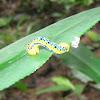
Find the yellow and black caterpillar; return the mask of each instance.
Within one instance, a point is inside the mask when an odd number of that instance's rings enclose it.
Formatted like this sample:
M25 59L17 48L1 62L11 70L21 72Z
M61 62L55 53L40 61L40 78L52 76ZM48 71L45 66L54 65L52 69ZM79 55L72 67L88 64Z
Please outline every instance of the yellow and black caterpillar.
M40 45L47 48L49 50L53 52L53 53L60 54L64 53L69 51L70 45L64 42L63 42L59 44L57 44L44 37L36 37L32 42L27 44L26 48L27 52L31 55L36 55L36 53L39 53L39 47Z

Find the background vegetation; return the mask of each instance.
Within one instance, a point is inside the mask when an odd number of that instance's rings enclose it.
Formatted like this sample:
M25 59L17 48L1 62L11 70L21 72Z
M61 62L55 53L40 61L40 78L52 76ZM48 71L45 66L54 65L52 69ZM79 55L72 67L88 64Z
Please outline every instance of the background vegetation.
M51 24L57 21L69 16L83 11L91 8L98 7L100 2L99 0L48 0L13 0L15 1L7 0L4 0L0 1L0 48L2 48L14 42L19 39L24 37L34 32ZM76 100L83 98L85 100L85 98L88 99L94 100L99 100L100 96L96 97L96 95L99 95L99 91L91 87L92 86L97 87L95 88L99 89L99 85L98 84L90 83L91 79L83 75L82 73L77 71L78 70L72 70L68 68L66 68L64 64L60 62L61 61L57 58L53 56L43 67L39 69L33 74L29 76L22 80L20 80L24 83L19 82L14 85L8 89L5 90L0 93L0 96L1 100L9 100L13 99L17 100L21 99L22 100L26 99L27 100L31 99L30 100L34 98L36 100L42 100L43 98L54 100L60 100L65 99L65 100L70 97L73 100L76 98ZM100 38L99 32L100 34L99 25L100 27L99 22L97 25L92 28L92 30L87 32L87 35L84 35L81 40L86 46L100 57L100 46L99 41L100 43ZM32 95L35 91L52 86L53 86L55 82L58 86L60 85L61 87L60 89L53 87L54 90L59 89L56 91L61 91L61 89L65 89L67 84L67 87L65 91L68 91L66 92L51 92L46 94L36 95ZM35 93L39 94L44 92L53 91L51 87L51 89L38 92ZM66 82L66 84L61 83L59 84L59 81L63 81L62 80ZM71 82L70 82L63 77L67 77L69 78ZM63 76L59 78L53 78L51 78L54 77L55 76ZM63 84L66 86L65 87L62 87L62 84ZM77 92L77 90L78 89L81 91ZM80 83L82 84L80 86L79 82ZM77 94L78 96L74 95ZM84 78L84 76L85 77L85 81ZM88 36L89 38L86 37ZM71 91L73 90L74 92ZM83 95L82 93L83 90ZM27 92L26 94L24 93Z

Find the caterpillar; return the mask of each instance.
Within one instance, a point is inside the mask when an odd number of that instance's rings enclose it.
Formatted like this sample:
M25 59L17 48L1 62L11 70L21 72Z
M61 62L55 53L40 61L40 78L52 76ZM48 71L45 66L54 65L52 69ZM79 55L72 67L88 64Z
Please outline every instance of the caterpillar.
M26 47L27 52L31 55L37 55L35 54L39 53L39 46L41 46L45 47L49 50L56 54L61 54L69 51L70 45L64 42L62 42L59 44L57 44L48 39L44 37L35 37L37 38L33 39L33 41L27 44Z

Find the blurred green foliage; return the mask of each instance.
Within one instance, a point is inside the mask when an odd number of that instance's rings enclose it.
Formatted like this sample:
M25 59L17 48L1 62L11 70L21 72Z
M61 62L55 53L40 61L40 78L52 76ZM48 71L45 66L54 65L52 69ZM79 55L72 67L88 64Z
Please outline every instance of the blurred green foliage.
M51 18L55 18L53 20L54 20L53 22L61 19L65 17L67 13L70 13L71 9L78 5L81 6L86 7L86 6L88 7L95 3L95 2L99 2L99 0L21 0L20 8L18 9L20 9L24 8L25 12L24 16L23 13L23 9L22 12L18 11L16 12L11 16L6 17L5 15L0 17L0 48L2 48L11 43L25 36L42 28L50 24L50 23L47 22L51 21L52 24L52 20ZM18 16L23 15L16 20L16 16L20 15ZM47 20L45 19L48 18Z
M43 11L47 8L48 11L49 9L48 10L49 5L51 8L53 5L57 5L60 6L57 4L63 5L65 8L65 10L69 11L71 8L77 5L85 6L89 6L93 4L95 2L99 0L32 0L34 1L30 0L22 0L22 4L27 8L29 8L30 4L33 2L37 5L38 3L37 9L38 7L37 11L39 12ZM50 8L51 11L54 9Z
M14 86L18 88L25 92L27 92L27 85L23 84L20 80L19 82L17 82L12 86Z
M9 16L8 18L4 18L0 17L0 27L4 27L10 25L11 21L12 23L13 17L14 16Z
M74 86L70 81L70 80L64 77L60 77L62 76L58 77L53 77L52 80L55 84L56 82L56 85L51 87L40 90L41 91L36 91L35 94L39 94L37 95L41 94L54 91L54 92L61 91L67 91L72 90L75 91L71 93L62 99L66 99L74 94L78 95L81 100L81 95L83 91L84 87L83 86L79 84Z
M26 15L22 17L18 18L20 19L16 21L15 18L17 15L17 13L14 14L14 16L4 17L0 17L0 49L13 42L19 39L20 38L25 36L29 34L42 28L47 25L46 23L42 23L41 19L42 20L44 20L40 17L43 16L45 18L47 15L51 17L56 18L56 20L62 19L66 14L66 13L70 13L71 9L78 5L84 7L88 7L95 3L95 1L100 1L98 0L22 0L21 2L22 7L24 7L27 13L28 12L36 13L34 14L26 13ZM67 89L65 85L62 86L61 80L63 83L63 81L72 88L77 95L80 96L83 90L83 87L80 85L78 85L74 87L69 80L66 79L62 77L62 80L58 78L56 81L54 81L56 79L52 79L52 80L58 84L59 84L60 81L60 85L57 86L59 87L51 87L42 91L40 91L40 93L48 92L49 91L53 91L58 89L58 91L66 89L67 92ZM98 39L100 41L99 35L94 33L95 32L87 32L92 34L88 36L94 41L97 42ZM21 89L26 92L27 90L27 89L26 85L23 84L19 82L15 84L16 87ZM61 9L55 10L55 6L59 8L61 8L58 6L63 6L62 11L59 10ZM43 15L44 11L46 13L48 13ZM37 94L39 94L39 92L38 90ZM65 80L66 80L68 81L66 83ZM50 20L52 19L48 19L48 21ZM23 13L22 11L21 13ZM74 89L75 87L75 91ZM46 25L43 25L44 24ZM69 88L68 89L69 91Z
M100 34L97 33L97 32L90 30L86 32L88 37L94 42L100 42Z

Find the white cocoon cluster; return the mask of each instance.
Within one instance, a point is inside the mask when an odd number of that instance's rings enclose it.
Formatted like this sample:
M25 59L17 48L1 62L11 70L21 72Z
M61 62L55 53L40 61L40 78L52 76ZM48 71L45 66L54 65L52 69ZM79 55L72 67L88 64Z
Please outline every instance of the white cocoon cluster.
M80 38L78 37L74 37L75 39L76 40L72 41L72 45L71 46L75 48L77 48L79 44L80 40Z

